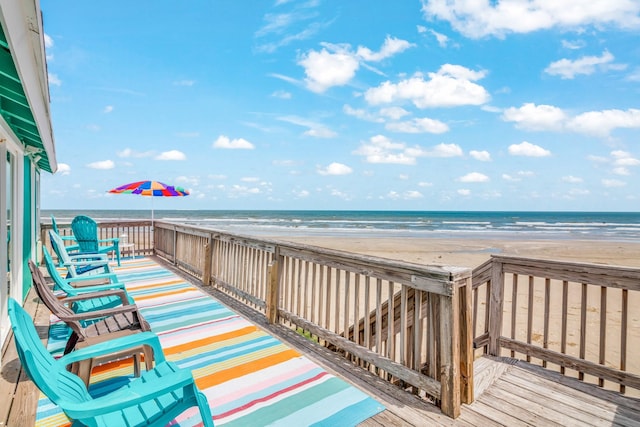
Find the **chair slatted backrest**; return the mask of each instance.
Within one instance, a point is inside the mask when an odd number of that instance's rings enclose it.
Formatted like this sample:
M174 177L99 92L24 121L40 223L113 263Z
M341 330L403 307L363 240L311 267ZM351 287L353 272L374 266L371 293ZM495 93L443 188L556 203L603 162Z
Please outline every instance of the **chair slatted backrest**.
M52 257L45 246L43 244L42 248L46 267L50 277L54 280L54 290L62 290L67 292L69 286L66 281L62 277L57 269Z
M29 260L28 264L30 269L35 290L39 297L47 307L54 315L68 319L75 314L70 308L61 303L53 293L47 284L43 274L33 261ZM82 335L82 325L77 321L69 320L65 320L65 322L77 335Z
M56 233L52 230L49 230L49 233L52 247L58 258L64 264L68 266L68 268L72 269L76 268L71 264L71 259L66 251L64 242L58 233ZM75 269L74 272L75 275Z
M9 298L8 309L17 350L22 366L35 384L45 395L55 403L62 402L78 403L93 400L83 382L75 375L55 363L54 359L41 342L31 318L15 299Z
M96 222L90 217L82 215L77 215L72 221L71 226L75 237L80 247L80 252L96 252L99 250L98 235L98 227Z

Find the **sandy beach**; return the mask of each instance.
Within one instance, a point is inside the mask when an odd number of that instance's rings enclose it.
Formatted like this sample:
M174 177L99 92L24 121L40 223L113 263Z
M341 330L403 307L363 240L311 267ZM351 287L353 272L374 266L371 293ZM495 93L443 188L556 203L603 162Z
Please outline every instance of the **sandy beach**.
M576 240L526 240L504 239L445 239L423 238L377 238L357 237L343 238L339 237L299 236L277 236L276 239L353 252L428 265L453 266L473 268L488 260L492 254L497 254L547 259L587 262L621 266L640 267L640 243L626 242Z

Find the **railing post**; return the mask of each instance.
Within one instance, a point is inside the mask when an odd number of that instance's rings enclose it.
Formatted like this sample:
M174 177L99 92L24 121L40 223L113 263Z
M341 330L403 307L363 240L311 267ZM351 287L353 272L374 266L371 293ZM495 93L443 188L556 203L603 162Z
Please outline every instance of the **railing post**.
M205 257L203 271L202 281L203 285L208 286L210 283L212 267L213 238L212 235L209 235L208 241L205 245Z
M474 359L473 336L472 307L472 282L471 277L466 277L460 284L458 288L459 294L460 324L460 354L461 402L469 404L473 402L474 398L474 389L473 366Z
M177 263L177 231L175 226L173 226L173 262L175 266Z
M439 322L440 355L441 411L453 419L460 415L460 407L461 403L460 390L460 377L459 373L460 359L459 306L458 289L453 285L451 296L441 295L437 296L438 300L440 317Z
M488 354L494 356L500 356L500 338L502 334L503 313L504 293L504 278L503 263L495 260L492 260L492 270L489 305L487 308L489 314L488 337Z
M279 284L281 259L279 246L276 246L273 259L268 266L268 277L266 301L266 315L268 322L272 324L277 323L278 319L279 288L280 290Z

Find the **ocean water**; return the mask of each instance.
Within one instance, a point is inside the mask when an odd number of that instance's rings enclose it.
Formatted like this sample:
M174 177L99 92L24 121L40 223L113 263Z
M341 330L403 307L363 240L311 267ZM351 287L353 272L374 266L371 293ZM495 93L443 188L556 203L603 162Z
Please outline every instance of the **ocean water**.
M455 237L517 239L567 239L625 241L640 241L640 213L636 212L476 212L448 211L321 211L221 210L155 210L154 215L155 220L173 221L247 235L272 236L295 235L357 237ZM59 223L70 222L75 215L84 214L98 220L139 219L151 219L150 210L41 210L42 222L48 222L52 213Z

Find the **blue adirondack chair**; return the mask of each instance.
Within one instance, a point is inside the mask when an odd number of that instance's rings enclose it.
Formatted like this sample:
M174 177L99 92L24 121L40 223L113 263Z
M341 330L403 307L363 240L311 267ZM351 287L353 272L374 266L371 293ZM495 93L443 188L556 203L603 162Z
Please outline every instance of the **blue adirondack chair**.
M119 238L98 239L98 224L91 218L84 215L77 215L72 221L71 226L75 237L80 247L80 253L92 253L107 254L112 251L115 251L118 266L120 266L120 261Z
M205 426L210 427L214 425L206 396L198 389L190 370L180 368L172 362L166 361L158 337L151 332L144 332L107 341L74 351L56 360L49 354L39 338L32 320L16 300L10 297L8 309L19 358L23 367L33 382L52 402L60 407L70 419L87 426L164 426L184 411L194 406L198 407ZM153 350L156 366L121 388L98 397L93 397L79 377L69 372L66 366L86 359L123 351L129 347L150 346Z
M46 247L43 247L43 252L45 264L48 272L54 283L54 290L60 290L67 294L67 301L72 303L72 309L77 313L81 313L115 307L122 305L134 303L133 299L127 294L125 284L116 281L104 284L96 284L96 281L103 278L98 275L81 276L73 278L63 278L58 271L55 264ZM104 292L109 291L109 293L98 299L84 300L81 298L74 298L90 292ZM109 278L115 277L115 275L104 275L104 278Z
M52 248L55 252L60 262L60 266L67 267L67 277L74 277L87 273L96 274L101 272L105 274L115 274L110 266L107 254L89 253L77 253L69 254L66 250L64 243L61 239L60 235L50 230L49 232Z
M69 236L62 235L59 230L56 219L55 219L54 215L51 215L52 230L59 235L63 241L67 241L74 242L74 243L65 246L68 253L71 253L75 251L79 250L79 245L77 245L75 238L73 235Z

